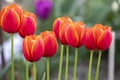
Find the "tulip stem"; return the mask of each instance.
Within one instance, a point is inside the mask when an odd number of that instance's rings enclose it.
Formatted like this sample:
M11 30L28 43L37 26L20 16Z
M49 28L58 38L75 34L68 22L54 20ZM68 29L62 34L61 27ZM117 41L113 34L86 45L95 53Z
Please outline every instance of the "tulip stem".
M103 52L99 51L98 59L96 72L95 80L98 80L99 72L100 68L101 58L102 53Z
M33 79L36 80L36 62L33 62L33 73L34 71Z
M26 60L26 80L28 80L28 76L29 78L28 73L29 69L27 68L29 68L28 63Z
M78 53L78 48L76 48L75 51L74 64L74 69L73 76L73 80L76 80L76 75L77 69L77 65Z
M11 68L11 80L14 80L14 34L11 34L11 59L12 63Z
M66 49L66 62L65 75L65 80L68 80L68 68L69 56L69 46L67 46Z
M61 48L60 57L59 67L58 80L61 80L61 76L62 68L62 63L63 57L64 45L61 44Z
M47 72L47 80L50 80L50 67L49 58L47 58L46 61L46 66L47 70L46 68Z
M89 64L88 75L88 80L91 80L91 74L92 66L93 54L94 51L91 51L90 54Z

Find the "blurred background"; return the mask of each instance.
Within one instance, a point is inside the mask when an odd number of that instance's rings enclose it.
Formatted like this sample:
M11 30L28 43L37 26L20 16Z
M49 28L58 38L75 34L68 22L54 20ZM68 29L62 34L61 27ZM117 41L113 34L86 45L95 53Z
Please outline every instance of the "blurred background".
M37 29L36 34L40 34L40 32L47 30L52 30L53 23L56 18L59 17L64 16L68 16L75 21L83 21L86 25L88 27L92 26L97 23L100 23L104 25L111 26L113 31L115 31L116 35L115 44L115 79L113 80L120 80L120 0L52 0L52 4L51 2L46 4L41 5L40 12L43 15L41 16L36 13L36 5L35 0L0 0L0 8L12 3L16 3L20 5L25 11L29 11L35 13L37 16L38 25ZM11 66L10 59L10 38L9 40L10 35L4 32L0 29L0 80L10 80L10 64ZM23 56L22 49L22 38L17 34L15 34L15 80L25 80L25 60ZM87 74L89 59L89 51L87 50L83 47L82 46L79 50L77 74L77 80L87 80ZM108 51L104 51L106 52L103 52L102 57L100 73L100 80L108 80ZM59 61L60 45L56 55L53 57L52 57L50 63L51 61L50 67L51 71L50 76L51 74L51 80L57 80L58 69L59 65ZM43 58L38 62L37 63L37 79L40 80L41 80L42 76L46 69L45 68L45 58ZM70 47L69 69L69 80L73 79L72 78L73 68L74 57L73 59L74 53L74 49ZM92 76L93 79L91 80L94 80L94 76L96 68L97 58L97 52L95 52L94 55L93 63ZM62 80L64 80L65 62L65 55L64 53L63 63ZM32 66L30 62L29 64L29 68L30 66L29 73L30 79L32 80ZM42 9L44 8L48 9L45 11ZM65 54L65 49L64 52Z

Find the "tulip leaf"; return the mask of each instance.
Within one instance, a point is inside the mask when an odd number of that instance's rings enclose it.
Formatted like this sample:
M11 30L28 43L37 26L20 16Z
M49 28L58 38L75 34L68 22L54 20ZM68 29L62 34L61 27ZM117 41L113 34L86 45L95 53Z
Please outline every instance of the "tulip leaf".
M45 80L46 73L44 72L41 80Z

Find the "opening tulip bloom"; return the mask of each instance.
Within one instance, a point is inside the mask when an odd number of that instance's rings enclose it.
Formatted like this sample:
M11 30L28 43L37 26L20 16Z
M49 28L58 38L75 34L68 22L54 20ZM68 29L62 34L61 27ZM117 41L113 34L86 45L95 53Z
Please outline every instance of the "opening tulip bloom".
M26 12L24 12L22 18L21 22L21 26L19 30L19 32L20 36L24 38L26 36L33 35L35 33L37 26L36 16L32 13Z
M24 56L27 61L34 62L39 61L37 60L41 59L42 55L43 57L44 49L44 43L42 38L39 34L39 36L32 35L30 36L26 36L23 42L23 50Z
M83 45L85 40L85 24L82 22L75 22L71 23L68 27L65 32L65 37L67 41L68 45L69 45L73 47L79 47Z
M0 19L1 17L0 22L2 29L8 33L14 33L18 32L19 28L20 28L21 18L23 12L21 7L16 4L12 4L3 8L2 9L0 15Z
M44 20L48 18L49 17L52 10L53 5L53 1L51 0L35 0L35 12L39 18Z
M111 27L100 25L102 24L96 24L94 27L90 28L87 29L86 36L85 47L90 50L94 50L98 49L103 51L109 48L110 45L112 40L112 34Z
M50 31L47 31L43 32L40 34L42 37L44 41L45 46L45 50L43 56L46 57L50 57L54 56L58 48L58 45L56 37L54 32Z

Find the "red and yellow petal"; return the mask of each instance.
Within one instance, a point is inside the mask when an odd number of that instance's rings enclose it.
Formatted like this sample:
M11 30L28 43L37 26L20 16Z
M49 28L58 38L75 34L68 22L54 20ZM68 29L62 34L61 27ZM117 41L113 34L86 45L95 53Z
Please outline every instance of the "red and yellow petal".
M41 59L42 55L43 57L44 49L44 43L42 39L39 39L35 41L32 46L31 53L33 60L34 61L39 61L37 60Z
M73 47L77 47L77 46L79 42L79 38L76 30L74 26L75 25L72 25L66 29L65 36L66 39L68 44L69 45Z
M105 30L107 31L104 31L104 33L102 33L100 37L98 42L98 46L99 50L105 51L104 50L108 49L112 41L112 34L109 30Z
M23 52L26 60L30 61L30 62L34 61L32 59L31 52L28 47L28 40L26 38L23 42Z

